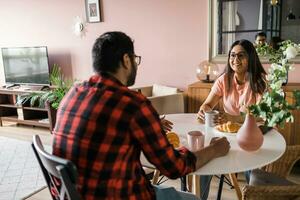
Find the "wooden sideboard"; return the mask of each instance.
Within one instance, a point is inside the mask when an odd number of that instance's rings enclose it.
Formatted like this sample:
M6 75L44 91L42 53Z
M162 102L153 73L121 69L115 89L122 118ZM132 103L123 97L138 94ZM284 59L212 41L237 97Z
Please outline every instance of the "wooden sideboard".
M202 105L209 93L213 84L211 83L204 83L199 81L188 86L187 95L187 112L192 113L198 112L200 106ZM284 127L284 129L279 129L279 132L281 132L285 139L288 145L300 144L300 110L293 110L292 113L294 117L294 122L292 123L286 123ZM288 83L285 87L284 85L284 90L286 94L286 98L289 103L294 103L295 100L294 100L292 92L295 90L300 90L300 83ZM223 109L222 106L221 100L218 106L218 109Z

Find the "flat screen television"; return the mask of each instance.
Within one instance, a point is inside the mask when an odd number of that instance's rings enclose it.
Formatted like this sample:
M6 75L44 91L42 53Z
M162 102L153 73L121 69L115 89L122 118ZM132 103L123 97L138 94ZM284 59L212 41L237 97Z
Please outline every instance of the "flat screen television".
M2 48L2 55L4 71L5 76L5 80L7 84L12 84L45 85L50 85L49 76L49 67L47 47L43 46L39 46L37 47L16 47Z

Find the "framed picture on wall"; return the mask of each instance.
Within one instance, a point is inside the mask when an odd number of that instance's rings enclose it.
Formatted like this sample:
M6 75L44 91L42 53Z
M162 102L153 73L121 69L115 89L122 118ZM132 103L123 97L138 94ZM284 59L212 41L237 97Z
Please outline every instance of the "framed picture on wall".
M85 0L85 4L86 10L87 21L91 23L100 22L101 22L101 13L100 4L100 0Z

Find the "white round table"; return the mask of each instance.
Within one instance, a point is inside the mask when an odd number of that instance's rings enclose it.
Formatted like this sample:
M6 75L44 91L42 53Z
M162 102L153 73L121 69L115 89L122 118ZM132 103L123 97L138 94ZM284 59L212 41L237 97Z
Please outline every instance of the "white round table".
M231 148L225 156L213 159L191 174L196 175L214 175L221 174L217 199L221 199L221 196L224 174L229 174L233 185L234 185L238 198L241 198L241 192L236 177L232 174L262 167L275 161L280 158L285 151L286 145L284 138L279 132L273 129L264 135L264 141L262 147L258 150L254 152L248 152L243 150L237 145L236 134L223 133L215 129L216 128L207 127L203 124L199 123L197 119L197 114L193 113L183 113L181 114L168 114L165 118L173 123L173 127L172 131L176 132L179 135L181 146L188 147L186 134L190 131L201 131L205 136L205 146L209 145L211 138L216 137L226 137L230 143ZM141 156L141 160L144 166L153 167L144 156ZM182 184L182 189L186 190L186 183L184 178ZM200 188L195 184L199 181L194 181L194 188ZM199 190L195 192L198 195Z
M268 132L264 137L264 141L262 147L258 150L254 152L248 152L243 150L237 145L236 134L225 133L221 132L216 129L211 127L207 127L203 124L199 123L197 119L197 114L193 113L184 113L180 114L172 114L166 115L166 119L174 123L172 132L173 131L180 135L181 145L188 147L186 134L190 131L201 131L205 136L205 146L209 145L211 138L216 137L226 137L230 143L231 147L227 155L212 160L191 174L196 175L214 175L221 174L217 197L217 200L221 200L221 196L224 178L224 174L229 174L231 181L235 188L238 199L242 199L242 196L240 188L234 173L242 172L262 167L279 159L285 151L286 145L283 136L274 129ZM199 195L199 181L194 181L193 186L196 190L196 195ZM186 190L186 180L182 178L182 189Z
M181 145L188 147L186 134L190 131L197 130L202 132L205 136L205 146L208 145L212 137L220 137L224 136L227 137L231 147L228 154L222 157L217 158L212 160L192 174L203 175L228 174L242 172L249 170L255 169L266 165L275 161L284 153L286 146L285 140L281 134L277 130L273 129L267 133L264 137L264 141L262 147L258 150L254 152L248 152L243 150L238 146L235 134L231 134L223 133L219 131L214 128L208 128L203 124L199 123L197 120L197 115L193 113L184 113L180 114L172 114L166 115L166 119L174 123L172 132L173 131L177 133L180 137Z

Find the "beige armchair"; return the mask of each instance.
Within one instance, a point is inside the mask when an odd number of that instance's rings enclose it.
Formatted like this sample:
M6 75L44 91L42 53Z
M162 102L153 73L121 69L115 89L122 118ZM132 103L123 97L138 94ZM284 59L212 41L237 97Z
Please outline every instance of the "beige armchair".
M152 86L138 87L134 87L130 89L140 92L150 100L153 106L157 111L160 114L165 114L184 113L185 111L185 105L184 96L183 92L179 91L177 88L160 85L155 84Z

